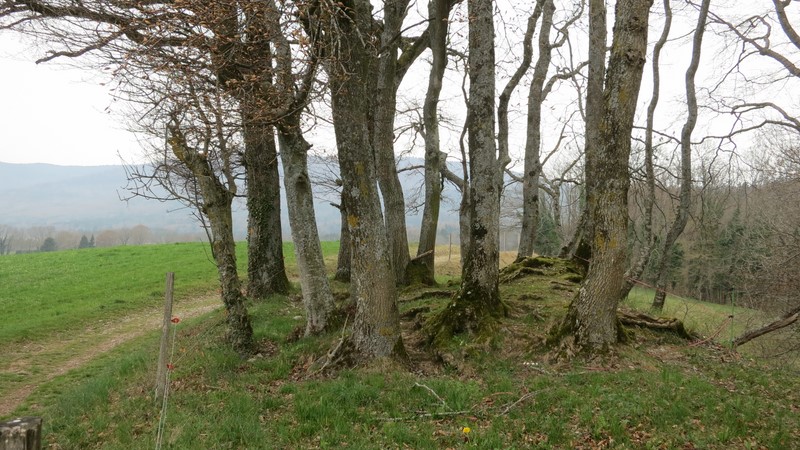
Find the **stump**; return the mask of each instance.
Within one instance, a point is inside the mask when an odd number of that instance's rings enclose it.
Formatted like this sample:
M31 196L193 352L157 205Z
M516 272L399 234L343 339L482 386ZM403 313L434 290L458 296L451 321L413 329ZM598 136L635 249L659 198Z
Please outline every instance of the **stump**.
M41 450L41 435L42 419L38 417L24 417L0 423L0 450Z

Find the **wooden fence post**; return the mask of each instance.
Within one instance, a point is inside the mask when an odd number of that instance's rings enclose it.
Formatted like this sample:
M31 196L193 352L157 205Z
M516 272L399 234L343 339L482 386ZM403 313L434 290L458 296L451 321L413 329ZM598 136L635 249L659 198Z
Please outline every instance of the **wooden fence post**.
M41 450L41 436L42 418L36 417L24 417L0 423L0 450Z
M166 282L164 312L162 327L162 331L157 369L155 396L156 401L164 395L166 381L170 334L170 329L172 314L173 295L174 283L174 273L169 271L166 275Z

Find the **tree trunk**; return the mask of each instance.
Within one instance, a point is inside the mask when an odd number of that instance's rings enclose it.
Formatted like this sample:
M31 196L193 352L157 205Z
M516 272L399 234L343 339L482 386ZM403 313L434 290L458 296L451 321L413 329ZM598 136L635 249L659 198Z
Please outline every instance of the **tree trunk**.
M589 4L590 28L590 57L587 99L586 152L586 174L587 204L589 216L588 237L592 247L592 256L587 274L576 298L571 304L563 326L574 335L578 349L591 352L604 351L617 342L618 335L616 311L622 290L627 259L628 191L630 182L628 167L631 145L631 133L645 59L647 43L649 0L619 0L616 4L614 34L604 89L602 80L606 49L606 13L604 0L591 0Z
M367 360L382 357L405 357L400 331L395 278L392 266L390 249L382 214L376 181L375 154L370 141L370 119L372 95L370 88L374 84L371 78L375 75L377 59L376 50L365 37L372 29L371 5L365 0L349 2L348 10L336 11L336 30L328 30L331 41L325 43L327 48L337 51L336 57L326 61L331 92L333 116L343 188L343 204L349 229L352 255L351 260L351 290L357 306L353 327L352 338L359 360ZM331 22L323 21L319 25L327 28Z
M523 179L523 208L518 252L517 259L533 256L539 221L539 178L541 171L540 155L541 139L541 119L542 105L545 95L543 87L545 83L551 60L551 51L550 32L552 27L555 8L553 0L544 0L542 8L542 20L538 42L539 56L536 63L528 95L527 126Z
M688 116L681 133L681 186L679 196L679 203L676 218L662 243L660 258L658 262L656 292L651 309L658 311L663 310L666 296L666 291L669 275L669 259L672 253L672 247L682 233L688 220L689 212L691 205L692 172L691 153L692 148L691 135L697 121L698 111L695 83L695 77L699 67L703 36L711 0L702 0L698 21L693 38L693 46L691 62L685 76Z
M284 180L291 231L300 278L301 287L306 314L306 335L319 334L327 329L329 316L334 306L333 298L328 280L318 232L314 208L312 187L307 168L307 152L310 146L302 136L298 117L290 123L282 123L278 131L278 135L284 172Z
M432 53L432 64L427 91L423 107L425 150L425 200L421 223L417 260L422 269L418 272L418 281L430 285L435 285L435 250L443 182L441 167L445 162L445 155L440 149L438 114L438 106L442 83L447 61L446 51L448 7L448 0L431 0L428 6L430 41L430 46Z
M272 127L262 124L245 112L244 121L245 150L244 155L247 183L248 233L248 295L252 298L265 298L271 295L288 293L290 286L286 273L284 263L281 220L280 213L280 187L276 147Z
M494 319L505 314L506 309L499 296L499 215L503 168L497 157L495 138L494 96L495 88L494 30L491 0L468 0L468 12L471 19L469 27L469 75L470 79L468 115L469 131L469 155L470 181L469 186L470 242L462 273L461 287L455 298L434 320L435 339L458 333L467 332L478 334L490 330L494 323Z
M409 0L392 0L384 2L384 22L381 37L381 51L377 68L376 88L373 105L373 142L377 167L377 173L385 214L385 222L392 259L392 264L396 282L400 285L406 284L406 269L410 259L405 214L405 203L403 190L397 173L394 150L394 122L396 110L396 97L399 81L396 76L398 39Z
M645 133L645 160L646 184L647 188L645 202L643 239L644 245L626 273L624 286L621 298L627 297L633 287L636 280L640 279L650 259L655 243L655 234L652 229L653 221L653 210L655 202L655 186L653 136L655 111L660 97L660 54L667 41L671 27L672 13L669 0L663 0L665 16L662 33L654 47L652 64L653 82L653 90L650 102L648 106Z
M338 207L340 211L341 219L341 227L339 243L339 249L337 259L337 267L334 279L341 282L350 282L351 270L351 250L349 230L346 211L345 211L343 206L339 205Z
M185 138L177 124L169 124L170 135L169 143L175 156L185 164L196 177L202 197L201 211L208 217L211 233L212 252L218 271L221 287L222 299L226 309L228 326L227 337L234 350L242 356L252 353L254 348L252 327L241 290L241 284L238 276L236 258L231 209L236 187L226 186L218 179L205 156L188 148Z

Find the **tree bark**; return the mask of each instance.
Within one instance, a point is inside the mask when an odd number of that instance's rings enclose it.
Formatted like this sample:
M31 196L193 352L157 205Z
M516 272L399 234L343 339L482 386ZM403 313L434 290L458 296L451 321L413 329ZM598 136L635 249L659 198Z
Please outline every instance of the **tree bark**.
M410 259L405 214L405 201L402 187L397 173L394 150L394 122L396 110L396 95L400 80L397 75L397 55L403 18L405 17L408 0L390 0L384 2L384 20L382 32L380 36L381 48L377 69L376 88L373 105L373 142L377 167L377 173L385 216L385 222L392 259L392 264L396 282L400 285L406 284L406 269Z
M656 311L662 311L666 297L666 291L669 275L669 259L672 253L672 247L682 233L688 220L691 205L692 171L691 152L692 148L691 135L697 121L698 111L695 83L695 77L699 67L703 38L710 4L710 0L702 0L697 25L694 33L692 55L690 64L685 76L688 116L681 133L681 183L678 208L675 220L662 243L660 257L657 267L658 275L652 309Z
M542 20L538 44L539 54L534 70L528 96L527 125L523 179L523 208L517 260L533 255L539 220L539 178L541 171L540 159L542 104L544 100L545 94L543 89L551 60L551 53L550 32L552 27L555 8L553 0L544 0L542 8Z
M590 57L587 102L586 149L586 180L588 217L589 223L587 235L592 246L592 255L587 274L576 298L571 304L564 325L574 335L576 344L581 351L602 352L618 341L616 310L622 289L627 258L628 190L630 182L628 167L631 145L631 133L645 59L650 0L619 0L616 4L613 42L607 71L603 70L606 50L606 13L604 0L591 0L589 4L590 26ZM602 78L604 71L606 79L604 88Z
M350 282L351 272L351 250L349 230L346 212L341 204L337 207L340 211L341 219L341 223L339 245L339 249L337 257L337 267L334 279L341 282Z
M425 200L421 223L418 251L415 263L420 265L417 281L430 285L435 285L435 250L443 180L441 172L446 156L440 149L438 114L438 106L443 78L447 62L446 49L448 10L448 0L431 0L428 5L430 44L432 55L432 64L427 91L423 107L425 150L425 171L424 175L425 191Z
M656 242L652 228L653 222L653 210L655 203L655 184L653 138L655 111L660 97L660 54L667 41L671 27L672 19L672 11L670 5L670 0L663 0L663 4L665 16L662 32L654 47L652 64L653 84L653 90L650 102L648 106L645 133L645 154L646 190L643 237L644 244L625 276L625 282L621 298L627 297L636 280L640 279L649 261Z
M312 187L307 168L307 151L311 147L304 138L300 129L299 117L295 117L290 123L284 123L279 127L278 135L284 172L284 184L286 192L288 210L304 305L306 313L306 335L318 334L327 330L329 316L334 307L333 297L328 280L319 238L314 208Z
M461 287L454 299L434 320L435 339L449 335L466 332L478 334L491 329L495 318L505 315L507 311L499 296L499 228L500 194L503 172L503 163L498 160L495 133L494 101L495 85L494 29L492 4L491 0L468 0L468 13L471 20L469 26L469 75L470 79L468 112L469 136L469 161L470 181L469 186L470 242L462 273Z
M169 143L175 156L192 171L196 177L202 196L201 210L208 218L211 231L212 254L216 263L220 281L222 297L227 313L226 317L228 326L227 338L235 351L244 356L252 353L254 348L252 328L242 292L237 270L235 247L233 232L231 207L235 192L235 186L225 186L217 177L208 160L201 154L189 149L185 138L177 123L170 123L169 128L170 134Z
M348 1L348 7L334 6L333 15L317 22L325 34L322 38L326 49L335 52L325 63L329 78L332 102L332 110L343 188L342 198L351 241L351 290L357 306L353 327L352 339L358 359L364 361L382 357L406 358L401 338L395 278L392 268L391 253L381 209L376 180L375 155L370 138L370 115L373 111L371 102L377 61L376 50L365 37L374 33L370 3L365 0Z
M284 264L282 231L280 213L280 187L276 146L272 127L264 124L250 113L245 110L244 119L245 153L244 157L246 169L248 222L248 280L247 293L252 298L265 298L271 295L288 293L290 286L286 273Z

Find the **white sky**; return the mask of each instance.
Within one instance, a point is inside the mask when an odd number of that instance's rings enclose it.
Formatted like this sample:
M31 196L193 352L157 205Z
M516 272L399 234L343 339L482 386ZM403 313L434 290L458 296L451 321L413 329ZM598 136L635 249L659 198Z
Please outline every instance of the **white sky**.
M96 165L121 164L120 154L130 163L140 154L140 147L133 133L126 131L119 117L104 111L113 103L107 89L100 85L101 79L87 71L68 67L56 62L34 64L39 54L10 33L0 33L0 162L19 163L48 163L62 165Z

